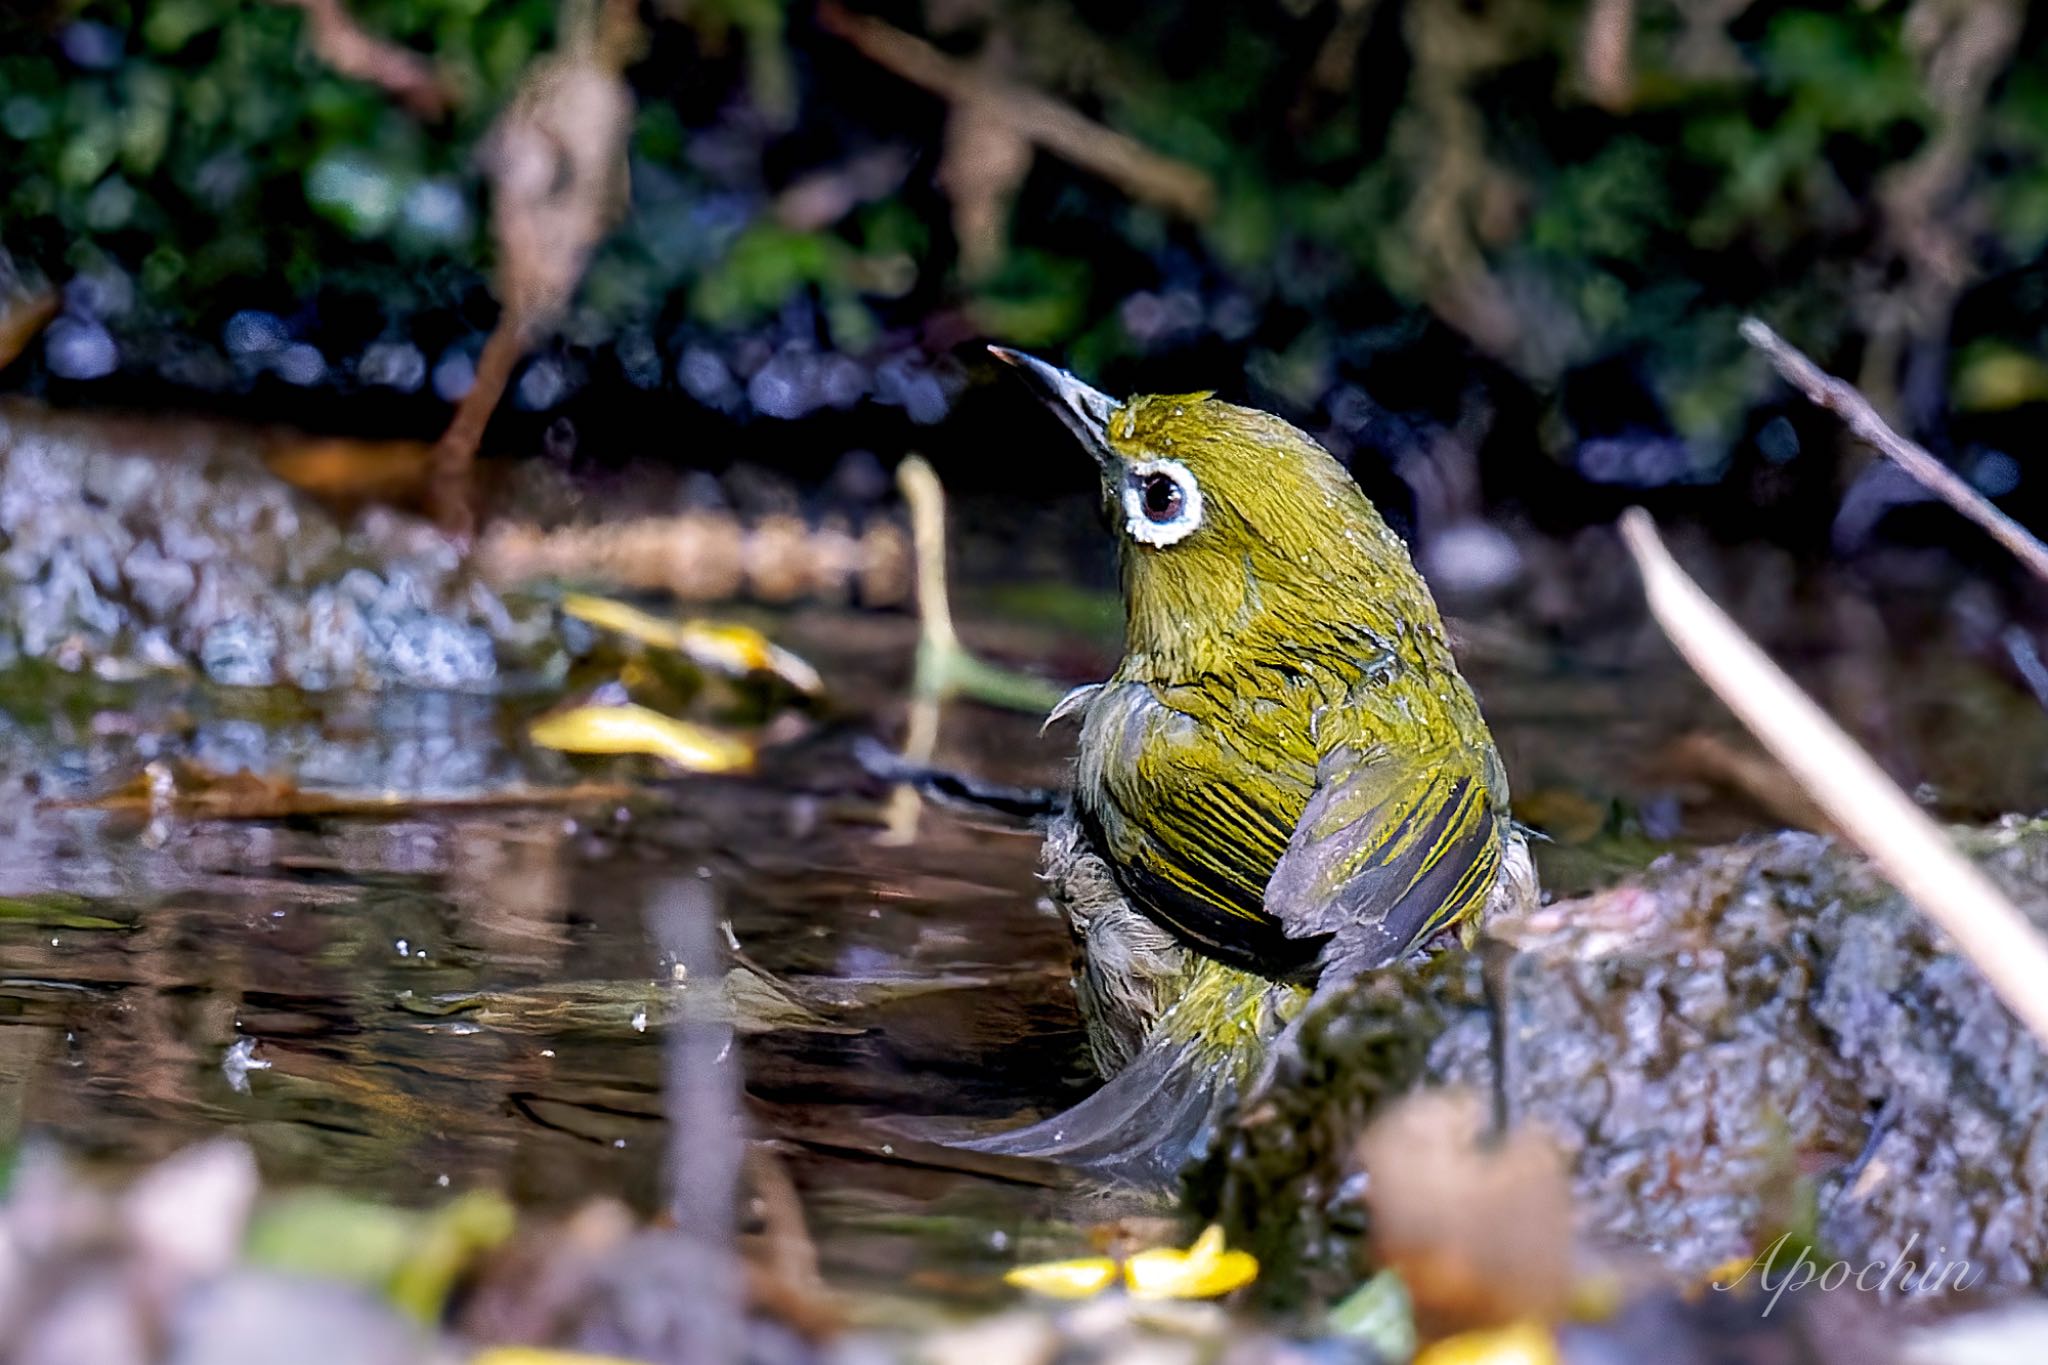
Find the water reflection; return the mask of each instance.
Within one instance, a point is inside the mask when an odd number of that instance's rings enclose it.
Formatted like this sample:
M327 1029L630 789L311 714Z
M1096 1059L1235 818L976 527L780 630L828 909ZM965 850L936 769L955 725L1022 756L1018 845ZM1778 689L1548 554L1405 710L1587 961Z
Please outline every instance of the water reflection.
M666 782L626 806L424 811L383 820L186 821L38 803L111 789L155 759L296 776L304 786L454 796L574 776L560 758L521 751L505 708L487 698L407 695L294 702L281 717L234 714L250 701L141 691L111 707L0 722L11 816L0 832L0 954L0 1116L6 1140L39 1131L88 1156L131 1167L225 1128L252 1143L270 1180L318 1180L408 1201L485 1183L533 1207L560 1208L608 1193L652 1209L658 1194L662 1012L674 966L647 940L642 906L677 871L707 876L752 971L737 1008L756 1131L791 1140L798 1183L817 1198L826 1266L867 1279L896 1273L870 1254L890 1221L957 1202L985 1232L1044 1214L1045 1191L892 1160L867 1120L883 1115L993 1113L1058 1101L1083 1082L1064 980L1064 933L1035 905L1034 838L935 811L912 849L876 845L876 793L847 755L851 734L809 742L793 767L757 779ZM1059 748L1018 717L978 719L982 739L1043 780L1056 773ZM230 1053L268 1067L222 1067ZM841 1250L836 1227L866 1250Z
M409 1202L484 1184L544 1210L613 1194L648 1212L660 1205L662 1031L674 1008L674 964L647 936L648 899L679 875L707 879L748 971L734 986L750 1123L781 1146L806 1202L829 1279L870 1290L974 1294L1052 1222L1097 1216L1109 1207L1037 1174L940 1161L905 1135L923 1118L999 1117L1071 1103L1087 1088L1061 928L1037 903L1035 835L951 811L930 809L907 848L877 839L882 796L851 757L862 723L818 730L771 754L758 777L644 781L630 801L481 809L421 808L378 819L194 820L53 805L118 788L153 762L188 762L290 778L307 788L454 798L605 775L646 779L634 763L584 771L518 742L526 702L408 692L317 698L157 684L116 689L44 678L0 691L0 1141L39 1132L109 1164L131 1167L223 1130L249 1141L271 1181L321 1181ZM1553 886L1581 885L1642 861L1673 831L1646 830L1658 802L1686 792L1653 758L1669 736L1715 723L1714 710L1670 660L1601 665L1492 649L1481 634L1467 647L1523 796L1567 793L1588 813L1584 828L1544 850ZM836 616L786 622L786 638L823 666L843 717L889 716L911 648L907 620ZM1010 783L1057 781L1070 737L1039 737L1035 718L962 708L948 717L939 758ZM1756 811L1686 799L1676 832L1719 839L1769 822ZM2038 715L2011 713L2010 752L2037 753ZM1089 663L1097 644L1022 652ZM1962 703L1931 673L1936 718Z

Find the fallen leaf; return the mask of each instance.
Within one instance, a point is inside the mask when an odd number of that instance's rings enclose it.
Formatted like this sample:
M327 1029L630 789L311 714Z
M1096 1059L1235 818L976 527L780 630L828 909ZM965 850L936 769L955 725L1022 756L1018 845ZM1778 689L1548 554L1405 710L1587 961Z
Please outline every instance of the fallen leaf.
M580 706L539 719L529 729L530 740L542 747L581 754L647 754L659 757L692 773L727 773L751 770L756 759L752 746L741 739L634 704Z
M1064 1299L1085 1299L1102 1292L1115 1281L1118 1271L1117 1263L1109 1257L1090 1257L1061 1261L1047 1262L1016 1266L1005 1273L1004 1283L1046 1297Z
M291 1272L340 1279L382 1291L398 1306L422 1322L437 1321L459 1278L485 1253L503 1244L512 1234L516 1213L500 1193L475 1189L430 1210L402 1209L333 1192L315 1190L293 1194L268 1203L257 1215L248 1234L248 1255L255 1263Z
M1542 1323L1524 1322L1505 1327L1464 1333L1438 1341L1416 1356L1413 1365L1558 1365L1560 1356L1552 1331Z
M1412 1301L1397 1272L1382 1270L1331 1308L1327 1318L1330 1329L1343 1336L1359 1338L1369 1344L1382 1359L1408 1360L1414 1357L1417 1342Z
M55 289L44 288L36 291L18 291L0 295L0 368L4 368L13 361L58 313L62 298Z
M770 640L750 626L697 619L672 622L616 600L578 593L564 594L561 607L568 616L642 643L679 652L701 667L732 677L769 673L803 694L815 696L823 691L822 678L806 660Z
M420 502L426 491L432 447L424 442L405 440L366 440L342 437L292 437L280 440L265 451L264 462L275 478L327 502L345 506L371 502L400 505Z
M645 1362L630 1358L527 1346L511 1346L486 1349L471 1358L470 1365L646 1365Z
M1136 1253L1124 1263L1124 1278L1132 1296L1143 1299L1195 1299L1219 1297L1253 1282L1259 1273L1258 1261L1250 1252L1226 1249L1222 1227L1211 1224L1186 1251L1170 1248L1160 1248Z
M1553 1137L1538 1127L1517 1127L1502 1139L1490 1135L1488 1111L1477 1095L1456 1091L1422 1091L1406 1098L1372 1122L1358 1142L1359 1164L1368 1176L1365 1199L1370 1215L1376 1263L1398 1271L1412 1298L1417 1321L1426 1334L1536 1320L1559 1321L1569 1309L1573 1282L1572 1204L1566 1165Z

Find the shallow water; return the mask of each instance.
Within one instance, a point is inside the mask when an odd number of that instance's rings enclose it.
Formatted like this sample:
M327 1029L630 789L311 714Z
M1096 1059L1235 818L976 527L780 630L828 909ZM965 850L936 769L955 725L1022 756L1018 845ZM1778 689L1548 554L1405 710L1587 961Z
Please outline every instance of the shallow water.
M627 803L522 809L423 808L383 819L196 820L56 805L119 787L152 758L293 775L308 788L460 797L575 775L567 761L517 745L516 703L446 694L271 698L166 687L115 691L0 722L8 813L0 830L0 1142L31 1132L125 1168L223 1130L250 1141L272 1180L328 1182L409 1202L486 1184L542 1210L614 1193L646 1209L658 1201L662 1013L671 1003L670 969L647 938L642 915L671 878L707 878L747 960L799 998L738 1007L755 1133L788 1137L830 1272L897 1287L935 1264L970 1282L974 1247L998 1265L1005 1240L1052 1211L1043 1187L926 1168L882 1153L890 1134L863 1128L870 1116L1003 1114L1077 1093L1083 1076L1059 924L1035 907L1034 836L932 809L907 847L879 842L879 789L849 757L854 727L822 731L769 758L758 778L653 779ZM981 713L948 719L985 767L1013 778L1050 780L1062 757L1028 717ZM902 646L825 664L850 696L907 658L909 623L867 621L851 632ZM238 1046L255 1064L240 1074L222 1064Z
M660 1204L662 1025L675 1006L672 969L649 940L644 916L675 879L707 880L746 963L776 985L739 1006L752 1132L782 1141L831 1281L849 1287L953 1299L983 1295L1021 1250L1067 1250L1080 1224L1115 1208L1044 1170L977 1171L905 1138L922 1118L999 1118L1071 1102L1088 1087L1061 926L1036 904L1036 836L993 820L928 807L910 844L882 838L883 789L860 772L851 750L861 733L893 734L915 639L907 617L816 612L777 618L772 633L822 668L835 716L768 754L757 776L674 779L636 761L578 766L518 739L536 700L404 691L323 695L196 686L173 679L117 686L42 670L0 677L0 1145L34 1134L123 1169L222 1131L249 1141L273 1182L318 1181L411 1203L485 1185L541 1211L612 1193L647 1211ZM1689 787L1654 758L1672 734L1729 726L1672 659L1655 655L1596 665L1555 650L1505 649L1478 632L1466 651L1523 796L1547 797L1581 826L1542 850L1550 885L1575 890L1639 865L1675 838L1721 839L1773 823L1766 811ZM62 805L122 788L154 760L285 777L306 789L435 799L377 818L200 819ZM938 759L1001 781L1056 782L1072 734L1039 735L1036 718L956 703L948 712ZM969 632L1015 659L1056 659L1079 680L1109 668L1114 645L1085 630L1012 626ZM482 809L459 803L523 785L564 787L578 778L630 780L625 800ZM2038 712L1994 685L2015 767L2042 751Z

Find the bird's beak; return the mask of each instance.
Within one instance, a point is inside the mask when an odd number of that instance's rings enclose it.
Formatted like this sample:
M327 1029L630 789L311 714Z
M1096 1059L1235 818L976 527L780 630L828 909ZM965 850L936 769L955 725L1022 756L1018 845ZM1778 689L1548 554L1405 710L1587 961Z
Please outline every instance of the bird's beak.
M1048 404L1095 459L1106 466L1111 457L1108 441L1108 424L1110 416L1120 405L1116 400L1084 383L1071 374L1036 358L1011 349L992 345L988 349L994 357L1016 368L1036 394Z

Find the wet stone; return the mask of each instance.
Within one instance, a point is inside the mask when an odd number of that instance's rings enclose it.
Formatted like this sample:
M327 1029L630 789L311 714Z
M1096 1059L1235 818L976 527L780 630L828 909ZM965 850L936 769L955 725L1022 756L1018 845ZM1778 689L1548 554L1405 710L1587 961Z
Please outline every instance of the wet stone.
M347 526L269 474L249 439L178 422L129 425L56 414L25 403L9 403L0 410L0 611L11 655L116 677L175 665L227 686L289 685L308 690L387 685L490 691L506 673L551 668L562 651L548 610L537 601L508 601L465 572L458 549L419 519L373 510Z
M1504 1089L1514 1117L1550 1128L1572 1164L1581 1234L1594 1246L1654 1262L1685 1279L1798 1231L1853 1266L1915 1258L1965 1262L1990 1290L2048 1283L2048 1058L1955 948L1862 860L1820 836L1788 833L1660 861L1635 884L1545 907L1489 931L1516 948L1504 971L1508 1032ZM1306 1025L1303 1056L1286 1069L1262 1113L1225 1131L1216 1156L1192 1177L1197 1200L1221 1211L1233 1234L1301 1284L1350 1284L1360 1263L1355 1150L1359 1133L1385 1100L1415 1085L1462 1085L1491 1095L1499 1077L1479 954L1444 953L1417 968L1363 980L1343 1010ZM2016 822L1959 836L1970 854L2038 924L2048 924L2048 822ZM1815 1211L1810 1231L1797 1222L1807 1189Z

